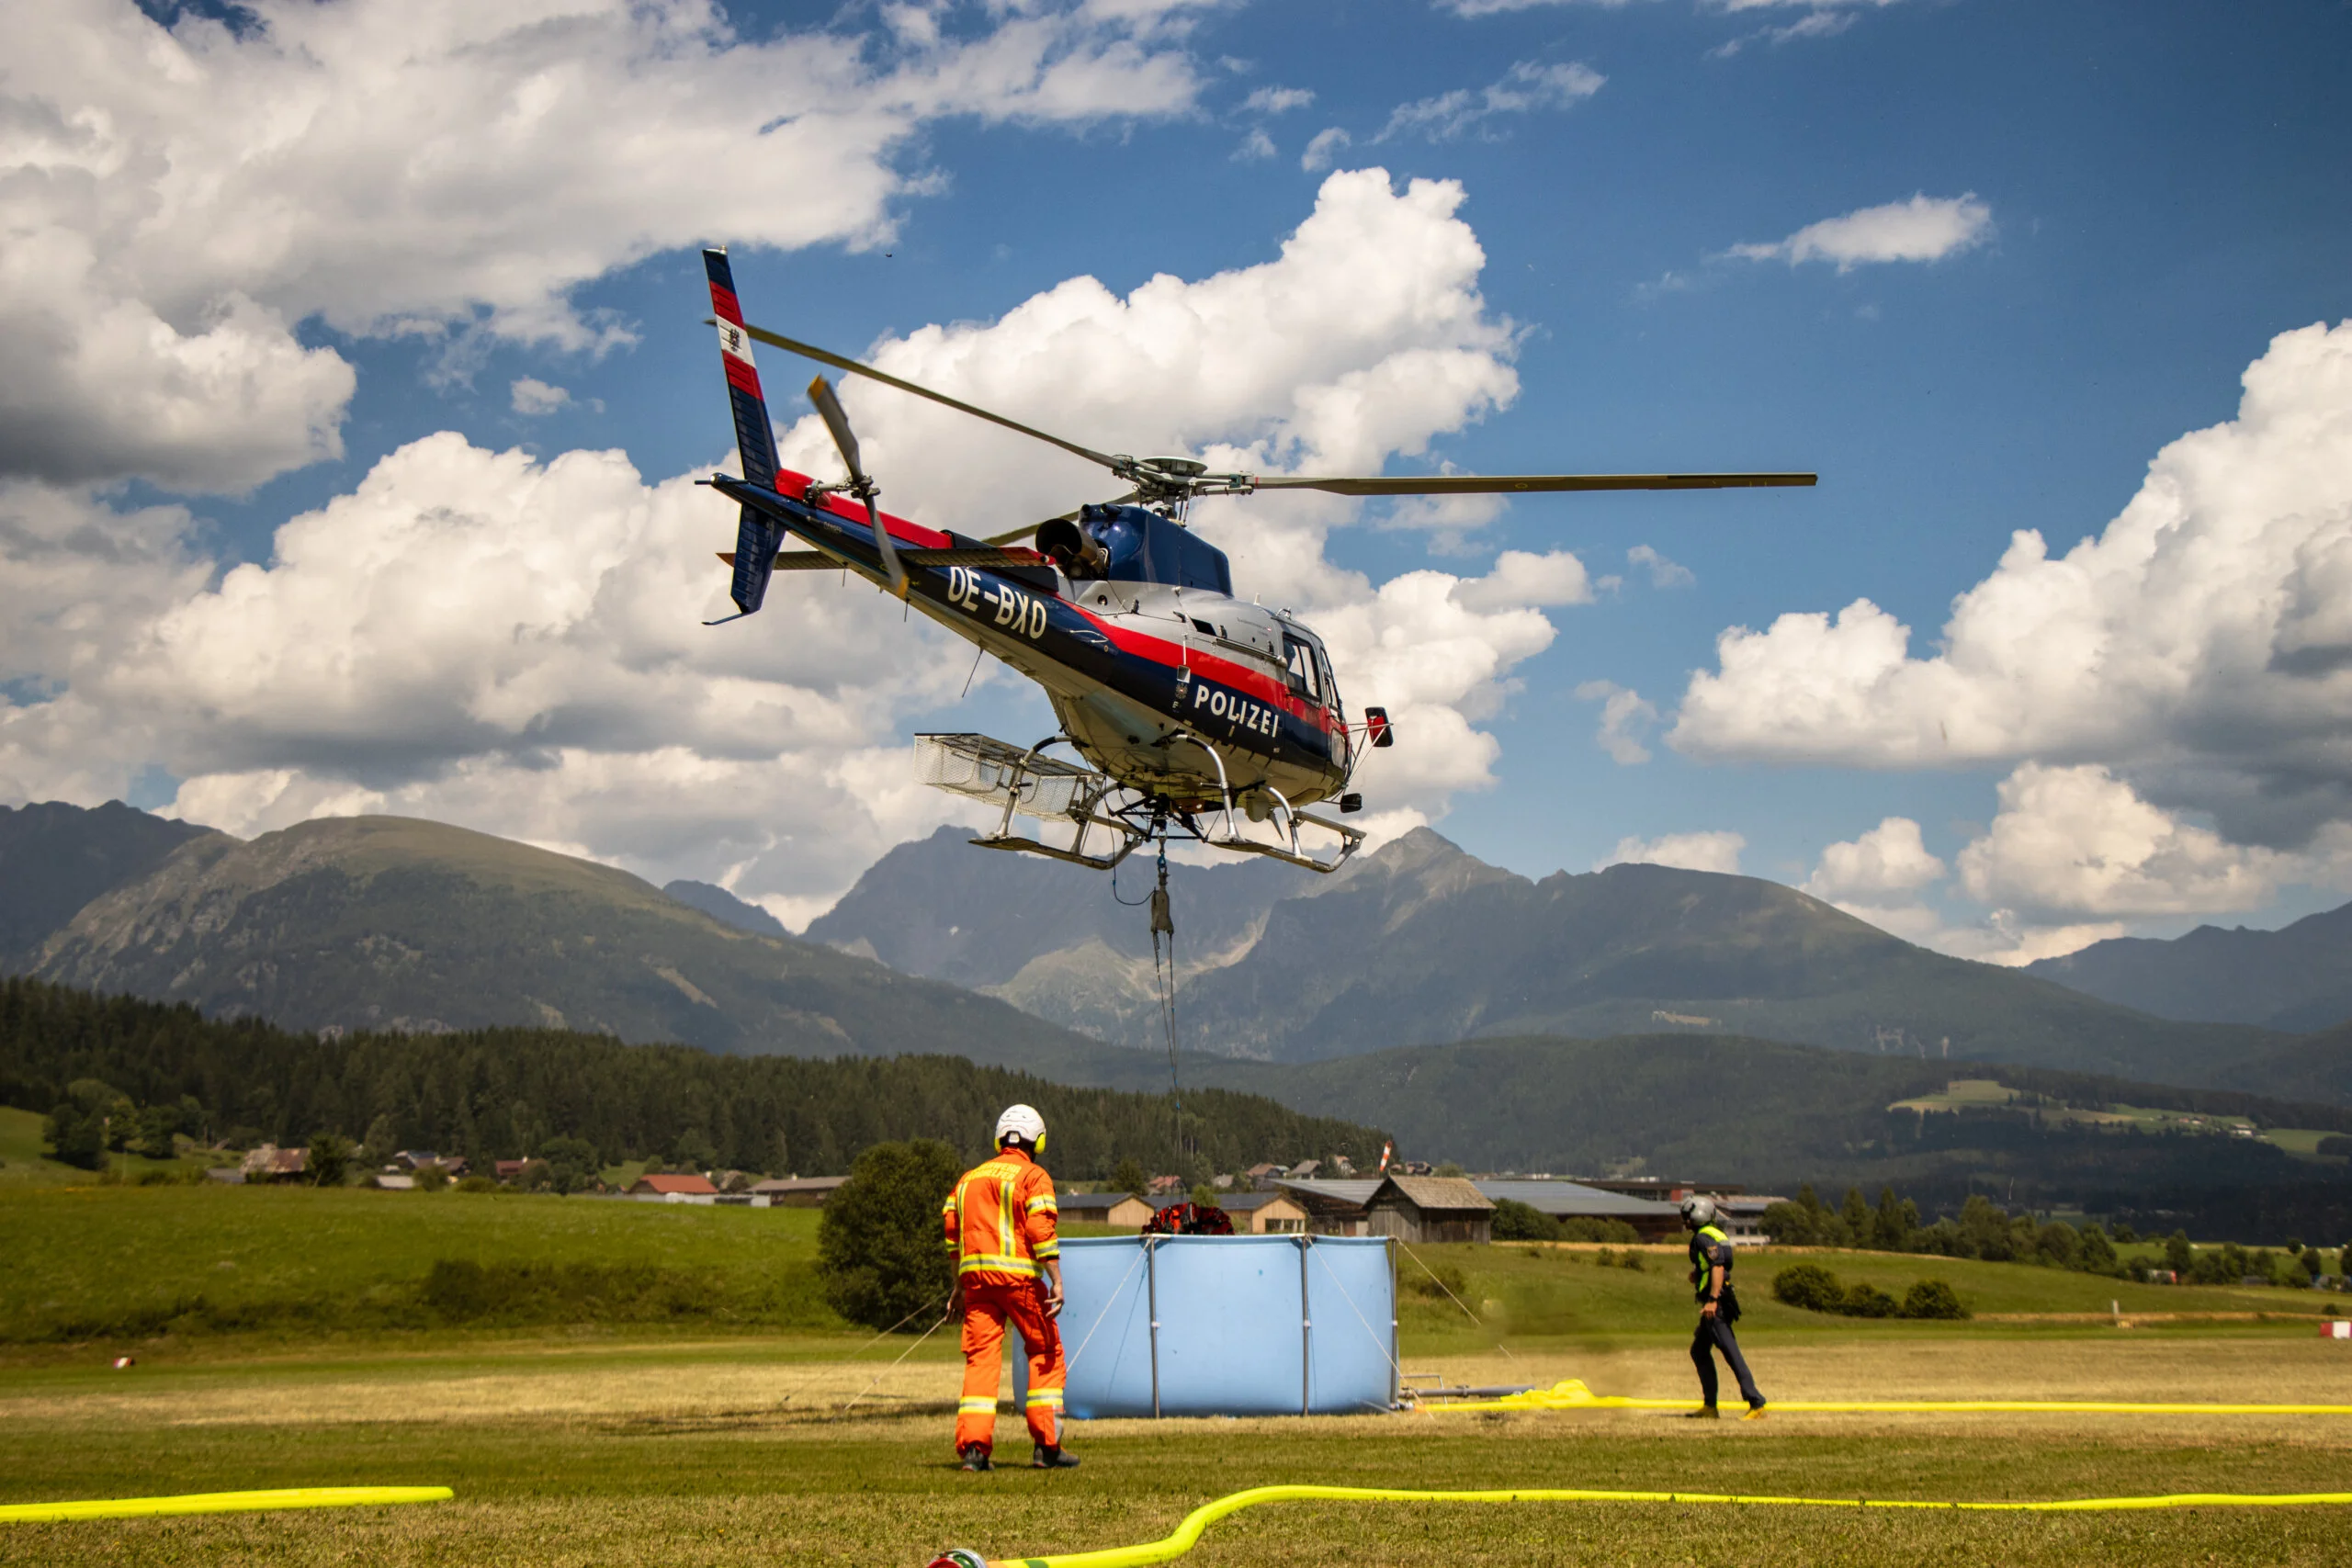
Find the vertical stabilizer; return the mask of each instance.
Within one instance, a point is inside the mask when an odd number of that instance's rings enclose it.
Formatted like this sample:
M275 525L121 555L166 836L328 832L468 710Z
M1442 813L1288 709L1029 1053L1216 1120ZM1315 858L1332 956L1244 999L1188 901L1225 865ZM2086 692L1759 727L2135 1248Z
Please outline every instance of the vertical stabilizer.
M704 254L744 479L752 485L773 490L778 465L769 417L736 293L727 253L722 249L706 249ZM748 615L760 608L784 531L775 522L748 506L741 510L730 594L740 612Z

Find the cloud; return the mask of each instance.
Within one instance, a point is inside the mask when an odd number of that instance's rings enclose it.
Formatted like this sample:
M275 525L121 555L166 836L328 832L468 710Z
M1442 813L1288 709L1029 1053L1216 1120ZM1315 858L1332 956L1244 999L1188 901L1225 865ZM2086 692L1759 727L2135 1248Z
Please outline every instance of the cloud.
M1992 575L1957 598L1934 653L1912 657L1909 628L1865 598L1836 614L1785 614L1762 632L1734 626L1717 638L1717 671L1693 675L1670 740L1690 756L1887 768L2013 766L2025 761L2107 767L2164 808L2206 812L2230 841L2291 849L2333 822L2352 821L2352 323L2285 332L2248 367L2236 419L2180 437L2159 452L2137 494L2102 533L2053 558L2038 532L2018 531Z
M1331 127L1318 132L1309 141L1301 156L1301 167L1304 172L1316 173L1330 169L1340 152L1351 144L1351 136L1342 128Z
M152 767L181 779L176 811L238 831L263 830L322 811L389 810L434 817L613 862L658 879L685 874L720 882L797 921L820 908L886 848L962 812L955 798L917 786L903 734L922 716L951 714L972 660L962 645L872 592L816 573L779 579L763 615L718 629L696 624L722 609L732 517L687 475L649 481L617 451L492 452L445 432L401 446L346 492L281 525L267 560L231 566L203 554L201 527L181 508L118 511L72 491L0 484L0 668L22 697L0 707L0 798L105 798ZM887 368L1102 446L1187 452L1257 471L1373 471L1511 401L1513 331L1478 295L1484 252L1458 212L1460 186L1336 173L1272 261L1192 280L1161 275L1124 295L1074 277L987 321L926 327L865 351ZM1572 554L1505 551L1483 575L1420 570L1379 584L1329 561L1328 535L1357 521L1358 504L1337 498L1270 496L1197 506L1194 525L1232 552L1241 591L1297 608L1324 636L1350 702L1387 705L1400 737L1359 775L1385 832L1442 814L1454 793L1490 785L1498 743L1479 727L1510 698L1512 671L1553 642L1551 610L1590 599L1584 566ZM885 389L851 381L842 393L894 508L933 524L984 533L1116 488L1091 468ZM827 440L813 416L782 432L787 461L830 468ZM729 429L714 364L709 414L714 446Z
M1736 832L1713 830L1664 835L1651 840L1630 837L1621 840L1613 851L1595 865L1596 871L1618 863L1645 863L1736 875L1746 840Z
M627 340L627 325L575 308L577 287L657 252L714 236L747 244L876 243L891 233L893 199L928 186L904 165L915 135L940 118L1037 124L1187 113L1200 85L1186 55L1153 41L1168 31L1168 7L1040 4L1010 9L970 36L943 40L900 20L894 39L808 29L743 39L710 0L531 0L514 6L260 0L236 7L234 27L183 7L167 28L129 0L0 7L0 174L10 237L0 252L0 473L66 485L141 476L172 490L232 491L341 451L339 429L354 391L353 367L307 325L352 335L490 336L579 351Z
M2099 766L2055 767L2029 762L1999 785L2000 810L1985 835L1970 844L1959 857L1960 876L1970 894L1984 902L2023 909L2038 917L2140 916L2255 908L2270 901L2290 858L2262 848L2231 845L2215 833L2148 804L2132 787Z
M1927 851L1918 823L1906 818L1890 817L1855 840L1833 843L1824 850L1818 866L1801 890L1828 901L1861 900L1867 902L1882 900L1887 896L1913 893L1945 875L1945 863Z
M1268 85L1258 88L1250 94L1241 106L1244 112L1266 115L1279 115L1311 105L1317 96L1312 90Z
M1647 569L1652 587L1663 589L1688 587L1695 584L1695 576L1689 569L1664 557L1653 547L1646 545L1637 545L1627 551L1628 565Z
M1256 161L1274 157L1278 151L1275 144L1263 129L1254 127L1244 139L1232 156L1235 161Z
M1991 209L1972 192L1954 198L1928 198L1921 192L1906 201L1884 204L1813 223L1773 243L1738 243L1724 254L1730 257L1755 261L1782 260L1792 266L1815 260L1833 262L1841 274L1858 265L1898 262L1936 262L1985 243L1994 233Z
M1501 79L1480 90L1462 89L1397 106L1374 141L1385 141L1402 135L1419 135L1435 142L1453 139L1500 116L1531 113L1540 109L1564 109L1597 93L1607 79L1580 62L1548 65L1522 61L1512 65Z
M1577 699L1603 703L1596 743L1619 765L1637 765L1651 761L1652 753L1644 742L1658 717L1657 707L1635 691L1607 681L1582 682L1574 691Z
M526 376L514 381L510 389L512 412L527 416L536 416L552 413L571 404L572 400L569 390Z

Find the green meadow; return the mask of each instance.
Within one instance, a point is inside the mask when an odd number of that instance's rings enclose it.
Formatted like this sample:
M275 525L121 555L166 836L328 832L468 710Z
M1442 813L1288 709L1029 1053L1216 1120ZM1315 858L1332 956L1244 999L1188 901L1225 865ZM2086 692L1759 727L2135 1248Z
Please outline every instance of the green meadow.
M1285 1481L1444 1489L1557 1486L1973 1500L2231 1490L2292 1492L2352 1488L2352 1417L1772 1415L1761 1422L1696 1423L1648 1413L1404 1413L1341 1418L1073 1423L1069 1443L1087 1462L1071 1474L960 1474L947 1450L958 1367L951 1331L875 1337L834 1320L813 1282L816 1214L504 1194L57 1183L0 1188L0 1427L9 1434L0 1502L325 1484L449 1484L455 1502L401 1508L0 1527L0 1564L344 1563L685 1568L702 1564L920 1564L948 1544L1022 1556L1156 1539L1195 1506L1231 1490ZM2031 1267L1852 1252L1803 1256L1899 1296L1917 1277L1945 1278L1977 1317L1957 1323L1825 1318L1770 1300L1773 1253L1743 1258L1744 1342L1767 1393L1782 1399L2026 1398L2352 1403L2352 1345L2322 1338L2314 1321L2344 1297L2283 1290L2157 1288ZM1212 1529L1191 1564L1306 1564L2340 1562L2352 1508L1966 1517L1693 1505L1310 1505L1252 1511ZM1585 1382L1600 1393L1688 1398L1690 1308L1678 1252L1510 1245L1417 1248L1399 1258L1402 1370L1458 1383ZM1026 1459L1016 1420L1005 1420L999 1454Z

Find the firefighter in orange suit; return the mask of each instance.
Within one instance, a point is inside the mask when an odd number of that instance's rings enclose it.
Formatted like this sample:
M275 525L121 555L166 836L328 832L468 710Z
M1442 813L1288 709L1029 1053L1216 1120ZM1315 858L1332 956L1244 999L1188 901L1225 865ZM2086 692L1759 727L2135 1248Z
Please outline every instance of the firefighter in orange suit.
M966 1368L954 1439L964 1471L990 1470L1001 1361L1008 1320L1019 1333L1028 1355L1029 1380L1024 1414L1035 1446L1034 1469L1074 1468L1080 1461L1060 1449L1060 1427L1067 1362L1056 1321L1063 1303L1057 1232L1057 1208L1052 1179L1035 1160L1046 1143L1046 1125L1037 1111L1018 1103L1003 1111L995 1129L996 1156L962 1176L942 1210L946 1245L956 1254Z

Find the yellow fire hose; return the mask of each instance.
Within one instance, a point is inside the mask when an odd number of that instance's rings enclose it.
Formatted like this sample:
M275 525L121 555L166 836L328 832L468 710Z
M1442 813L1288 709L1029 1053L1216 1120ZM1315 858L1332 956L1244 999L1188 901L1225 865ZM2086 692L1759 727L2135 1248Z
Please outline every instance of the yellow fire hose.
M1209 1525L1246 1507L1287 1501L1408 1502L1439 1504L1557 1502L1765 1506L1826 1508L1996 1512L2092 1512L2168 1509L2199 1506L2298 1506L2352 1504L2352 1493L2299 1494L2199 1494L2030 1501L1883 1500L1579 1489L1528 1489L1507 1491L1424 1491L1317 1485L1276 1485L1249 1489L1216 1499L1190 1513L1171 1534L1159 1541L1098 1551L988 1562L987 1568L1144 1568L1170 1561L1192 1550ZM976 1553L950 1553L936 1562L958 1565L981 1562Z
M0 1506L0 1522L42 1522L425 1503L452 1499L453 1492L447 1486L352 1486L249 1491L118 1499L104 1499Z
M2079 1401L1981 1400L1975 1401L1826 1401L1773 1400L1767 1408L1775 1413L2029 1413L2316 1416L2352 1416L2352 1404L2154 1403ZM1428 1404L1419 1407L1424 1415L1460 1411L1690 1410L1697 1405L1690 1399L1656 1399L1594 1394L1581 1380L1567 1379L1551 1387L1483 1400Z

